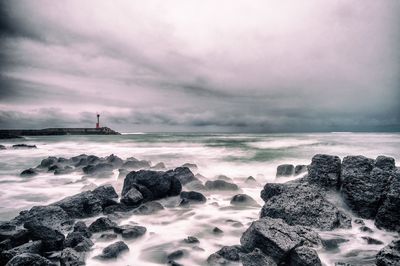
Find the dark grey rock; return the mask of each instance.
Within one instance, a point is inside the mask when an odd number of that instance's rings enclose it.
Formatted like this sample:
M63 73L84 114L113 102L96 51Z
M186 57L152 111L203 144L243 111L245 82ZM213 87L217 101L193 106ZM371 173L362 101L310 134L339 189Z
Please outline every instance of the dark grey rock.
M363 218L371 219L375 217L382 202L385 196L387 187L391 178L391 172L386 172L379 168L374 168L374 160L361 156L348 156L343 159L342 172L343 183L342 186L342 194L347 205L358 215Z
M385 171L395 171L396 169L395 162L394 158L385 156L378 156L375 161L375 167L379 168Z
M223 232L220 228L216 227L214 227L212 231L213 233L219 235L217 234L222 234Z
M332 230L336 228L351 228L351 219L350 217L324 198L317 190L309 186L303 184L289 183L283 184L266 184L260 195L265 202L264 208L262 208L260 217L280 218L290 225L299 225L308 226L324 230Z
M100 163L93 165L94 164L90 164L82 168L83 172L88 175L95 175L97 176L102 175L107 176L112 175L112 172L114 168L112 164L110 163Z
M271 257L267 256L263 253L257 248L252 251L253 252L247 253L245 253L241 254L240 259L243 265L244 266L278 266L275 262Z
M42 168L48 168L57 163L57 157L51 156L47 158L46 158L41 161L40 166Z
M198 180L191 171L188 167L179 167L173 170L173 171L176 178L180 181L182 185L186 185L186 184L194 181L198 181Z
M277 167L276 177L283 177L292 176L294 173L294 166L291 164L282 164Z
M383 243L382 241L375 239L371 237L364 236L360 238L364 239L368 244L373 245L382 245Z
M70 217L75 218L84 218L93 216L98 214L102 212L103 206L102 208L104 202L96 196L92 191L86 191L63 199L59 201L52 204L54 206L58 206L62 208Z
M289 254L293 249L302 245L309 246L321 245L321 241L317 233L305 227L297 225L293 226L288 225L281 219L263 218L252 223L251 225L243 234L240 241L243 249L249 252L257 248L274 259L274 261L278 263L283 261L288 258Z
M339 188L341 184L341 161L339 157L330 155L322 154L318 154L313 156L311 164L308 167L308 178L309 182L313 184L317 184L322 187L327 188Z
M353 220L355 224L364 225L365 225L365 223L363 219L360 219L358 218Z
M113 230L117 225L117 224L106 217L101 217L96 220L89 226L89 230L94 233L110 230Z
M143 200L143 195L135 188L133 186L130 190L121 197L121 202L126 205L135 207L140 205L141 204Z
M106 156L106 161L111 164L112 164L113 168L118 168L122 166L123 162L123 160L119 157L113 154L112 154L107 157Z
M400 232L400 175L400 171L393 173L391 181L383 203L379 208L375 220L375 224L378 228L382 228L387 230Z
M0 150L5 150L7 148L3 145L0 145Z
M95 257L95 258L100 259L112 259L116 258L121 254L125 252L129 251L129 247L122 241L118 241L104 248L101 255Z
M41 252L42 246L42 242L40 241L32 241L34 242L29 242L19 246L13 248L9 250L3 251L0 255L0 265L4 265L8 262L14 257L20 255L24 253L31 253L36 254Z
M22 253L12 258L6 265L7 266L54 266L56 265L47 259L37 254L27 253Z
M151 201L143 204L132 212L135 214L142 215L149 215L157 212L164 209L163 205L160 203L155 201Z
M84 251L89 251L91 246L95 245L94 244L89 238L85 237L82 233L78 232L70 232L65 239L64 244L65 247L75 248L76 246L80 245L79 249L84 249Z
M45 251L53 251L62 250L64 246L64 242L65 238L64 234L56 230L46 226L40 224L40 223L33 222L29 222L24 224L24 227L29 230L30 238L33 240L41 240L42 246L42 250Z
M306 169L308 168L307 165L296 165L294 169L294 175L298 175L304 173L305 173L309 170Z
M215 177L217 178L215 179L219 180L223 180L228 182L232 182L233 181L232 178L229 177L225 175L219 175Z
M92 233L83 221L79 221L75 223L73 230L73 232L76 232L82 234L84 237L89 238L92 236Z
M258 184L257 180L252 176L249 176L245 181L246 184L254 185Z
M185 199L192 203L205 203L207 200L205 196L201 193L194 191L182 191L180 194L181 199Z
M251 197L245 194L238 194L234 196L233 197L230 202L232 205L239 206L253 206L255 207L260 205Z
M0 241L2 244L3 248L8 246L9 244L10 248L21 245L29 241L29 234L28 230L21 228L16 228L15 226L11 228L4 228L0 229ZM4 242L4 243L1 241L5 241L8 240L8 242Z
M212 253L207 259L207 264L210 266L230 265L232 263L218 254L216 253Z
M348 242L349 240L342 238L336 237L338 238L322 239L322 243L323 247L327 250L337 250L339 249L339 245L343 243Z
M373 233L373 230L370 228L366 226L362 226L358 229L363 232Z
M85 260L84 254L78 252L71 248L66 248L61 252L60 263L61 266L72 266L85 265L84 259Z
M322 266L322 264L318 256L317 252L313 249L309 247L303 246L299 246L301 247L297 247L291 252L289 262L290 260L289 265L292 266Z
M199 239L193 236L188 236L188 237L184 239L184 242L189 244L193 244L201 242L198 240Z
M20 174L21 177L30 177L38 175L38 172L34 169L32 168L28 168L30 169L23 170Z
M225 246L216 252L217 254L230 261L239 261L240 259L240 254L244 252L241 246L239 245L234 245L232 246Z
M181 166L182 167L186 167L190 169L191 170L197 170L198 168L199 167L195 164L193 163L186 163Z
M177 250L173 252L168 255L167 258L169 260L174 260L182 258L185 254L186 253L182 250Z
M11 148L18 149L28 149L37 148L37 146L36 145L22 144L16 144L11 146L13 147Z
M400 265L400 240L397 240L393 241L388 245L381 249L376 256L376 265L379 266L396 266Z
M108 206L116 204L116 199L118 198L118 194L116 192L113 186L109 184L107 184L98 187L91 192L101 201L101 204L103 208Z
M118 237L117 234L113 233L105 233L101 235L100 235L99 239L108 241L109 240L113 240L117 238Z
M239 189L239 188L236 184L230 183L226 181L222 180L216 180L214 181L208 181L205 183L205 187L209 190L226 190L235 191Z
M121 234L124 239L135 239L142 236L146 233L147 229L145 227L141 226L130 226L132 227L122 230Z
M188 190L198 191L202 191L206 190L206 188L203 183L199 180L195 180L185 184L185 188Z

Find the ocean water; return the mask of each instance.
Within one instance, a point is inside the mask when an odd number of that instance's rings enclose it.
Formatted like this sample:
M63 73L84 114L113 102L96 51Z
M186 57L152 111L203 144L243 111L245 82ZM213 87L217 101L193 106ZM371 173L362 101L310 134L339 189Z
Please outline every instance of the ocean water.
M326 153L343 157L347 155L362 155L373 158L379 155L393 156L398 164L400 157L400 133L337 133L315 134L187 134L162 133L158 134L124 134L120 136L61 136L29 137L24 140L1 140L0 144L7 146L8 150L0 150L0 220L7 220L17 215L19 211L38 205L44 205L102 184L111 183L119 193L122 187L123 178L118 178L118 171L110 178L92 178L81 180L82 174L75 173L67 175L55 176L50 173L43 173L31 178L20 177L19 173L24 169L38 165L41 160L49 156L70 157L84 153L90 155L105 156L114 154L124 159L131 157L151 161L153 165L163 161L168 168L174 168L186 163L195 163L199 168L194 172L204 176L203 181L214 179L219 175L228 176L241 187L241 191L253 197L261 206L263 203L259 195L264 184L268 182L284 182L295 178L275 178L276 168L281 163L302 164L309 164L313 155L319 153ZM177 197L159 201L167 208L155 214L148 216L133 215L122 219L119 224L139 224L148 228L145 237L131 241L126 241L130 248L130 252L123 255L120 259L106 263L93 259L103 248L111 243L94 239L95 245L93 250L88 256L87 265L166 265L165 255L179 249L185 250L185 256L177 262L187 265L204 265L208 256L225 245L239 244L240 237L252 221L257 219L261 207L233 208L230 204L231 197L239 192L206 192L207 203L186 208L176 207L178 201ZM321 248L318 252L324 265L333 265L337 261L346 261L358 265L367 265L373 258L376 252L398 235L376 229L372 221L366 220L366 224L373 229L373 233L360 232L358 225L354 224L352 229L320 233L325 237L341 237L349 240L337 249L329 252ZM38 149L10 149L11 144L24 143L37 145ZM367 245L361 236L369 236L383 241L383 245ZM195 246L183 243L183 239L190 235L198 237L201 242ZM243 182L249 176L253 176L260 185L249 185ZM224 231L222 235L214 235L211 231L216 226ZM340 198L332 199L350 213Z

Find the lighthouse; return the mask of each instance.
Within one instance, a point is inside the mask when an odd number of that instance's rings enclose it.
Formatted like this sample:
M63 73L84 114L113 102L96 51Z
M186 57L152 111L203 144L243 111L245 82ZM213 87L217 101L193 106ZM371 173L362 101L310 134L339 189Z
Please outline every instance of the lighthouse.
M100 115L101 114L97 114L97 118L96 129L99 129L100 127L99 119Z

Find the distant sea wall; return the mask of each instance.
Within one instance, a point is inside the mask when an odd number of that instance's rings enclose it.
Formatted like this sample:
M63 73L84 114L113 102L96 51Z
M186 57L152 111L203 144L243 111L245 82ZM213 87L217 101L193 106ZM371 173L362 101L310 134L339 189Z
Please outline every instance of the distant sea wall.
M99 128L55 128L37 129L39 130L31 129L24 129L0 130L0 138L12 138L24 136L38 136L61 135L120 135L120 133L113 130L107 127L103 127Z

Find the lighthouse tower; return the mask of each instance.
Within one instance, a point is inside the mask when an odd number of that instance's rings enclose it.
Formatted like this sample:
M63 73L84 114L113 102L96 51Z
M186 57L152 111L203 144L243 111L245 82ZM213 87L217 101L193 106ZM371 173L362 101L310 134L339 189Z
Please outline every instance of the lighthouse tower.
M99 129L100 127L99 119L100 115L101 114L97 114L97 118L96 129Z

